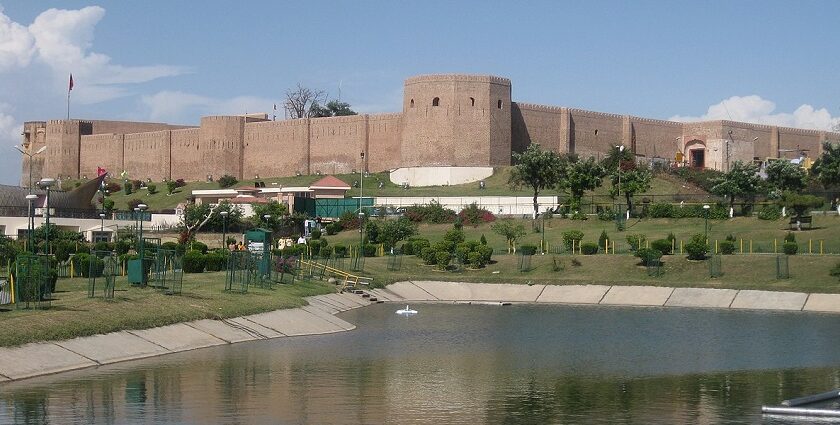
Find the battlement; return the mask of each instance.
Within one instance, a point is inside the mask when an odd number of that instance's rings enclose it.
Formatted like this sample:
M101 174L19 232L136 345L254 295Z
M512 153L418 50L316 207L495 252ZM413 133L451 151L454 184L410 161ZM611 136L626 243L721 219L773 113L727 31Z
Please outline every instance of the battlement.
M664 120L655 119L649 118L645 118L633 116L628 116L630 121L633 123L643 123L668 126L672 127L679 128L683 127L683 123L679 122Z
M454 82L458 81L469 82L476 82L496 84L510 86L511 82L509 79L502 77L487 75L457 74L426 74L428 75L423 75L411 77L405 80L405 85L427 82Z
M370 121L387 120L401 119L403 117L403 113L387 113L383 114L375 114L367 115Z
M567 108L563 107L544 105L528 103L512 102L512 105L521 109L524 109L534 111L553 113L562 113Z
M349 115L347 116L326 117L310 118L311 124L320 124L343 123L349 123L361 121L364 121L365 117L364 115Z
M569 112L573 115L575 114L588 116L593 117L597 117L618 119L622 119L623 117L622 115L614 114L610 113L598 112L580 109L574 108L569 108Z

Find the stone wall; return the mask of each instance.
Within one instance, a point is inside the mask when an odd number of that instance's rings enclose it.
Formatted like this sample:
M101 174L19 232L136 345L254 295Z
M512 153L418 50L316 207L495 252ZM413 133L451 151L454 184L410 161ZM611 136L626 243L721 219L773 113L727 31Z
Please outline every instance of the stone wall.
M124 157L124 134L97 134L81 136L80 141L81 151L79 173L82 178L92 178L97 176L96 172L99 166L103 168L115 176L125 169L123 161Z
M298 119L294 120L272 121L245 124L243 157L245 166L244 175L250 178L257 175L265 177L274 176L291 176L297 174L309 174L309 119Z
M624 141L623 130L623 117L619 115L602 113L575 109L569 109L570 117L569 132L571 137L569 151L575 153L584 158L592 156L600 158L613 146L620 145ZM632 145L624 144L633 149Z
M171 145L171 132L167 130L160 131L128 134L124 134L124 153L123 168L131 180L144 180L161 181L169 179L170 175L171 157L170 153ZM111 174L117 176L118 172Z
M199 145L199 128L192 129L174 130L170 131L170 167L172 180L183 179L189 181L202 181L206 179L207 174L200 154Z
M630 124L632 128L631 141L635 139L635 154L650 158L662 158L674 160L676 152L679 151L679 141L682 134L682 123L675 122L634 117L629 117Z
M243 176L243 144L245 117L235 116L208 116L202 118L199 133L199 152L204 168L204 173L216 179L224 175L230 175L241 180Z
M402 114L397 113L395 114L390 114L368 115L368 121L367 160L367 169L372 172L384 171L400 167L401 161Z
M344 174L363 168L363 160L360 153L366 151L366 147L368 131L367 126L367 116L363 115L326 118L317 118L309 120L309 150L310 173L319 174Z
M513 152L523 152L532 143L538 144L544 149L562 153L568 153L568 140L567 135L568 127L563 125L563 108L523 103L514 103L512 107L512 121L511 148Z
M120 134L137 133L155 131L189 128L195 128L195 126L175 125L163 123L143 122L118 121L98 120L90 120L91 126L91 134L98 134L113 133Z

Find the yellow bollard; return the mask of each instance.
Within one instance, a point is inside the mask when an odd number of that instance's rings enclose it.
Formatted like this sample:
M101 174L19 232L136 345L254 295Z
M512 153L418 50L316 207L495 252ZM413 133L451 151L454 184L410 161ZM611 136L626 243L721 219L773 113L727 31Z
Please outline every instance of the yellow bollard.
M671 240L672 245L671 250L672 253L675 252L675 246L676 240L674 239Z
M820 240L820 255L823 255L824 251L823 250L823 240Z
M615 254L615 241L612 241L612 254Z
M649 250L650 246L650 241L647 241L646 239L646 248L648 248Z
M717 254L719 253L719 247L718 240L715 240L715 246L714 253Z
M575 254L576 250L575 247L575 241L576 240L572 239L572 251L571 249L572 254Z
M15 277L10 274L9 278L10 290L10 297L11 303L15 304L15 285L14 278Z
M680 254L683 254L683 242L681 239L680 244Z
M809 254L810 254L814 253L812 251L812 239L809 239Z
M70 277L73 278L75 277L74 268L74 264L71 260L70 265Z
M739 247L740 254L743 254L743 239L739 239Z
M777 239L774 239L774 254L777 253L778 249L777 251Z

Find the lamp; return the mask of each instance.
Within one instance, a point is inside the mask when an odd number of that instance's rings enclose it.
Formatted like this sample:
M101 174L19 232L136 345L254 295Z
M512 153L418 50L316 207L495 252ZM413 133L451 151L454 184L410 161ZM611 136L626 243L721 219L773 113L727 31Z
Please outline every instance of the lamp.
M31 250L34 254L34 249L32 245L33 241L33 235L32 235L34 227L33 202L37 199L37 195L30 194L25 196L28 204L27 229L27 252Z
M39 186L46 190L46 199L45 222L45 252L48 256L50 252L49 246L50 208L50 189L55 183L55 179L49 178L44 178L39 181ZM33 220L33 226L34 224L34 218Z
M28 184L29 194L33 193L32 192L32 160L34 156L39 154L43 152L47 149L47 145L42 147L35 152L30 154L18 146L16 145L13 147L22 154L27 156L30 158L29 167L29 186Z
M227 247L226 238L226 223L229 212L227 211L221 211L220 214L222 216L223 220L223 232L222 247L225 248Z

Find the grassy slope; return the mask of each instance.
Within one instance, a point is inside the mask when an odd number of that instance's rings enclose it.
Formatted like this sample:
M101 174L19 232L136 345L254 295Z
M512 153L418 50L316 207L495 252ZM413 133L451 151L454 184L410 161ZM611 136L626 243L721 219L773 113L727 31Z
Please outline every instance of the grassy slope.
M87 298L87 288L88 282L87 278L59 279L50 310L13 310L0 313L4 331L0 333L0 346L10 346L39 341L64 339L110 332L126 329L143 329L175 323L207 318L228 318L285 308L291 308L306 305L302 297L333 292L334 288L323 283L298 281L293 285L280 285L275 291L251 287L248 294L228 293L223 291L225 284L225 272L198 274L184 274L182 296L167 296L151 288L137 288L129 286L124 278L118 278L114 301L107 301L101 298L101 291L96 298Z
M406 190L390 182L387 173L373 173L364 179L364 196L532 196L532 192L526 188L514 190L507 184L510 167L497 168L494 175L485 180L486 189L480 190L477 183L448 186L413 187ZM151 195L144 189L128 195L123 191L110 195L118 209L125 209L128 201L132 199L141 199L153 210L172 209L179 203L184 202L193 190L202 189L219 189L218 184L213 182L190 182L184 187L180 188L171 196L165 195L165 183L156 183L158 193ZM686 184L671 176L654 178L651 189L645 194L651 195L680 194L704 194L703 191ZM284 186L307 186L323 177L315 175L260 179L270 188L275 183ZM359 174L341 174L336 176L352 186L359 181ZM605 181L604 185L589 195L608 195L609 183ZM253 186L254 180L245 180L235 186ZM353 188L348 192L348 196L358 196L359 188ZM549 190L542 193L544 195L557 195L556 191ZM384 185L378 188L380 182Z

